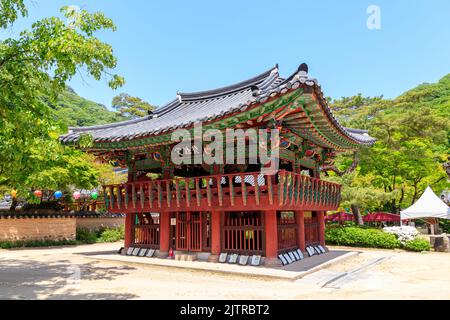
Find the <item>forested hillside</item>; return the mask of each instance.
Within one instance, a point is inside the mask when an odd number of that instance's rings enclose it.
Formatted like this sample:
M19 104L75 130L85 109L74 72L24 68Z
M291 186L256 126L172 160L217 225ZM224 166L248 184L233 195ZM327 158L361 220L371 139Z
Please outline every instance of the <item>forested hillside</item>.
M49 99L46 99L46 103L52 108L55 119L63 123L68 126L87 126L110 123L126 119L117 113L109 110L103 104L96 103L79 96L71 87L66 87L68 88L59 95L56 104Z
M379 140L372 148L363 150L360 154L348 154L340 156L336 162L337 172L346 168L355 161L359 164L353 173L339 176L330 172L330 179L343 183L343 206L373 210L380 209L396 212L416 201L428 184L438 193L449 187L448 179L444 167L450 153L450 73L437 83L420 85L394 99L385 99L381 97L370 98L359 95L331 101L334 112L344 126L368 129L370 134Z

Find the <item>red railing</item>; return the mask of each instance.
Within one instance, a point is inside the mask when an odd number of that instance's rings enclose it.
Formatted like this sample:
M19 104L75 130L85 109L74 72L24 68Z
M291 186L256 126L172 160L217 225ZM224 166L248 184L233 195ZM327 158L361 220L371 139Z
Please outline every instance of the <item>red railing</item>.
M305 236L305 242L307 246L310 245L314 245L319 244L319 225L317 219L317 217L314 217L310 218L305 218L304 220Z
M159 238L160 240L159 231L159 217L149 213L140 213L134 215L133 228L132 230L133 234L133 245L137 245L140 247L146 247L155 249L159 249Z
M281 212L279 217L277 219L277 225L278 233L277 231L278 241L278 248L279 252L281 252L296 249L297 247L297 228L298 226L295 220L294 212Z
M263 231L264 233L263 217L261 213L254 213L250 216L242 216L237 213L238 216L234 216L234 213L227 212L224 217L224 222L222 240L222 251L232 253L259 254L263 254L264 246Z
M110 211L121 212L159 211L204 210L211 208L220 208L224 210L265 210L275 209L292 210L337 210L340 199L340 185L282 170L275 175L266 175L259 172L213 175L200 177L178 178L164 180L140 181L117 185L107 185L103 187L107 206Z

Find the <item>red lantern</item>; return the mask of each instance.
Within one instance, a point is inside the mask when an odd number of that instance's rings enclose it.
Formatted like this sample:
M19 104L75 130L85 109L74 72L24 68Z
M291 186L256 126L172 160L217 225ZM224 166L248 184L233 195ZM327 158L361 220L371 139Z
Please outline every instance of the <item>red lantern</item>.
M172 248L170 248L169 253L169 258L173 258L174 257L174 253Z
M35 196L39 198L42 197L42 191L40 190L35 190L34 193Z
M316 153L312 150L307 150L305 153L305 154L307 157L311 157Z

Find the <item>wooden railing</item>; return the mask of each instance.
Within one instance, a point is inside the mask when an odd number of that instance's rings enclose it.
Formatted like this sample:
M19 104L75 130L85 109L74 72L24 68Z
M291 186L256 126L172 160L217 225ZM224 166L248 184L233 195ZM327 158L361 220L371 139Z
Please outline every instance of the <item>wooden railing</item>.
M263 254L264 248L264 238L263 234L264 232L263 217L260 212L248 217L241 216L239 217L231 217L232 213L227 213L224 217L224 224L222 228L222 251L230 253Z
M201 177L181 178L163 180L139 181L117 185L107 185L103 187L107 208L114 212L183 211L210 210L214 208L222 210L267 210L276 209L291 210L336 210L340 200L340 185L286 171L280 171L275 175L266 175L259 172L213 175Z
M295 220L295 216L294 216L293 212L289 212L286 216L281 212L281 216L277 218L277 225L278 233L277 231L278 241L278 251L281 252L292 250L297 248L297 230L298 226Z
M314 245L319 244L319 225L317 219L317 217L314 217L310 218L305 218L304 222L305 234L305 242L307 246L310 245Z
M159 238L160 240L159 231L159 217L154 217L147 213L133 215L133 224L132 228L133 236L133 245L150 248L157 249L159 248Z

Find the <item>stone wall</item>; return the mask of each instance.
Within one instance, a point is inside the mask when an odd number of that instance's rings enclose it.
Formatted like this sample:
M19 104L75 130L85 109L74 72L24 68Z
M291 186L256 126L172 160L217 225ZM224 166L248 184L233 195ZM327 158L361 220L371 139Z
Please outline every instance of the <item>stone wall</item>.
M61 240L65 239L70 240L74 240L76 236L76 218L72 217L22 217L18 218L12 217L2 217L0 220L0 241L34 240Z
M91 216L81 217L58 215L47 215L32 214L28 215L4 215L0 216L0 241L36 240L75 240L77 227L93 231L103 228L118 228L125 223L125 217L93 217Z
M125 217L119 217L115 218L111 217L76 217L76 227L78 228L87 229L93 231L98 230L102 228L119 228L125 224Z

